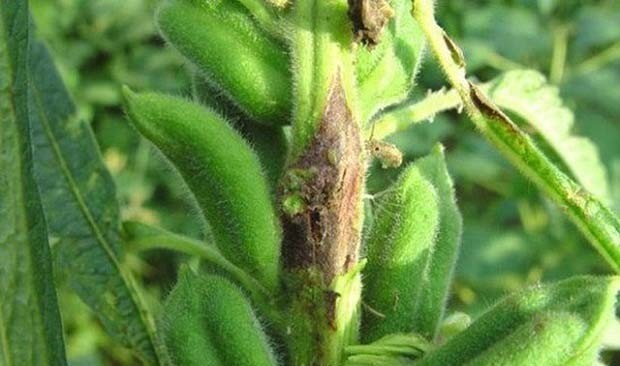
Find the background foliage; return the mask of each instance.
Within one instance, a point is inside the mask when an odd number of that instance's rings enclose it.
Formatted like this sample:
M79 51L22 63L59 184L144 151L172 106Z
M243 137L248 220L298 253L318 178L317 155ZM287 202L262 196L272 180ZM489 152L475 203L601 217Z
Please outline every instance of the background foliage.
M166 47L158 36L153 21L155 0L33 0L32 5L39 33L49 44L66 83L75 98L81 116L92 123L106 163L117 183L123 218L158 224L191 235L198 235L202 229L182 183L165 161L129 127L120 105L120 86L127 83L137 90L151 89L179 95L190 95L190 78L179 56ZM531 283L560 279L583 273L608 273L609 269L556 207L546 200L483 140L457 111L435 116L430 123L414 126L388 139L403 148L407 161L428 153L436 142L443 141L464 220L464 236L450 308L475 315L502 295ZM620 210L620 87L620 1L528 0L477 1L444 0L439 2L438 17L443 26L463 47L468 64L468 73L485 82L505 71L524 68L540 69L559 89L562 98L575 114L574 132L595 141L606 169L612 207L617 214ZM66 324L68 353L72 365L132 364L131 356L109 344L96 321L78 299L60 289L61 310ZM158 298L169 291L176 278L177 259L168 253L151 252L145 255L128 255L128 264L147 286L153 298ZM419 85L411 97L417 99L445 84L436 66L429 58L422 68ZM395 178L394 172L382 170L377 166L372 168L369 193L378 193Z

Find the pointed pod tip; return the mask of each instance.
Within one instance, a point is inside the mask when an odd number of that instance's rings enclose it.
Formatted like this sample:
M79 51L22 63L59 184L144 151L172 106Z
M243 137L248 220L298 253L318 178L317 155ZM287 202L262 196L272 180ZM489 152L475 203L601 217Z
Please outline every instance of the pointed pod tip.
M129 123L135 127L138 127L138 123L140 119L138 114L136 114L136 105L137 101L136 99L138 95L137 93L130 89L127 85L123 85L121 89L121 94L123 107Z
M195 273L190 266L190 265L184 263L184 264L181 265L178 271L178 276L179 278L183 278L194 275Z
M446 155L445 154L445 148L442 143L437 143L432 149L432 154L442 156Z
M121 89L123 100L125 105L127 106L135 96L137 94L126 85L123 85Z

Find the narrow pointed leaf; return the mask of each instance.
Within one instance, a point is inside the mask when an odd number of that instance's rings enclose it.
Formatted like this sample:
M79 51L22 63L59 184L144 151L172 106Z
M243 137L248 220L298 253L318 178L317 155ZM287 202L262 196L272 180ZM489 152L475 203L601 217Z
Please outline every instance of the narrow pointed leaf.
M394 0L390 2L394 11L394 15L383 34L378 46L374 48L360 47L357 53L356 71L359 88L361 119L364 124L376 113L381 109L404 100L408 95L415 82L415 78L420 66L425 46L424 35L415 21L411 16L409 10L410 4L409 0Z
M30 138L28 109L29 105L28 75L29 29L27 2L2 0L0 6L0 295L0 365L6 366L53 365L66 365L61 322L54 285L52 258L47 238L46 225L33 173L33 159Z
M458 47L435 21L433 0L414 0L412 14L422 28L434 54L449 81L458 93L463 103L463 107L480 132L516 167L563 209L594 247L607 261L616 272L620 274L620 221L609 208L591 193L585 190L552 163L546 155L533 142L530 137L490 100L480 88L468 80L464 67L465 62Z
M74 106L55 68L49 53L43 44L37 43L32 46L30 69L33 107L30 112L34 150L36 179L42 195L43 207L49 226L49 232L58 242L55 247L59 272L82 299L96 314L106 330L115 340L132 349L145 364L157 364L161 359L163 353L157 354L156 349L154 322L142 301L129 273L121 265L123 255L119 243L119 216L114 184L103 164L92 132L89 126L77 118Z

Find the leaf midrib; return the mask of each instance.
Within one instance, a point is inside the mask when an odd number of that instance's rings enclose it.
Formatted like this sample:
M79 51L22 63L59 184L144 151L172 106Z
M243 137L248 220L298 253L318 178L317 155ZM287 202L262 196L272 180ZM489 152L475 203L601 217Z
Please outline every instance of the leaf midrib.
M145 306L141 303L129 277L122 267L111 246L105 238L100 230L82 196L74 178L69 169L67 163L62 155L61 150L51 129L48 117L45 113L41 99L41 94L36 85L32 83L33 96L37 107L39 118L44 129L62 173L66 180L70 190L77 202L81 212L94 234L97 241L104 250L106 254L121 277L125 286L130 294L132 302L136 308L141 320L145 327L155 353L154 356L158 358L157 351L154 324L149 317Z
M6 327L4 323L4 318L3 314L0 314L0 345L2 348L2 352L5 364L7 365L13 365L13 363L10 356L8 339ZM14 107L14 95L10 91L10 87L9 89L8 95L10 114L9 119L16 120L16 117ZM21 184L18 184L19 194L20 197L23 197L22 187ZM17 163L21 170L20 158ZM13 147L14 150L19 150L14 147ZM21 221L20 224L24 224Z
M9 80L6 93L8 96L8 107L10 111L7 119L13 121L12 125L15 130L17 118L14 106L15 106L15 97L11 87L13 79L11 63L8 57L8 41L6 38L6 32L3 14L0 14L1 17L0 22L1 27L0 30L2 37L2 41L5 46L4 48L7 52L3 52L7 75L7 79ZM11 357L6 327L3 314L0 314L0 345L2 349L3 358L6 365L14 365ZM21 181L23 177L19 173L17 188L19 192L18 196L23 198L23 186ZM15 155L13 156L21 156L18 147L12 145ZM20 173L22 168L21 163L21 159L17 159L16 163L18 166ZM24 226L23 220L17 220L19 226ZM25 217L26 213L23 208L21 218ZM14 136L18 136L16 132Z

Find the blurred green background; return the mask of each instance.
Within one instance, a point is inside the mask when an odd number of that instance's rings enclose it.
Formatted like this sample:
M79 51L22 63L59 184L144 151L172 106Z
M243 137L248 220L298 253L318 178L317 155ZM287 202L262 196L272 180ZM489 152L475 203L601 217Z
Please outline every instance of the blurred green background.
M186 189L171 166L128 126L120 103L120 85L127 84L137 90L151 89L186 96L191 94L189 66L158 37L153 20L156 0L32 0L32 8L40 35L50 46L66 83L75 99L82 118L90 122L96 134L106 164L116 179L123 219L135 219L194 236L199 235L203 226L198 220ZM473 129L473 125L457 112L449 112L390 137L410 160L425 154L438 140L446 145L449 166L456 183L457 195L464 220L464 236L450 308L476 315L502 295L531 283L554 280L581 273L608 273L609 269L558 209L545 199L492 149ZM576 118L574 133L588 137L596 143L607 172L614 211L620 213L620 1L526 0L467 1L441 0L438 6L439 21L464 49L469 74L484 82L508 70L532 68L544 73L559 89L566 105L572 109ZM60 289L61 306L66 326L68 349L72 365L128 365L134 362L128 353L107 341L95 319L69 291ZM163 251L140 256L129 253L127 263L142 281L153 299L160 299L175 282L177 263L183 259ZM426 59L413 98L419 98L446 85L432 59ZM373 165L369 186L370 193L380 192L396 177L397 171L384 171Z

